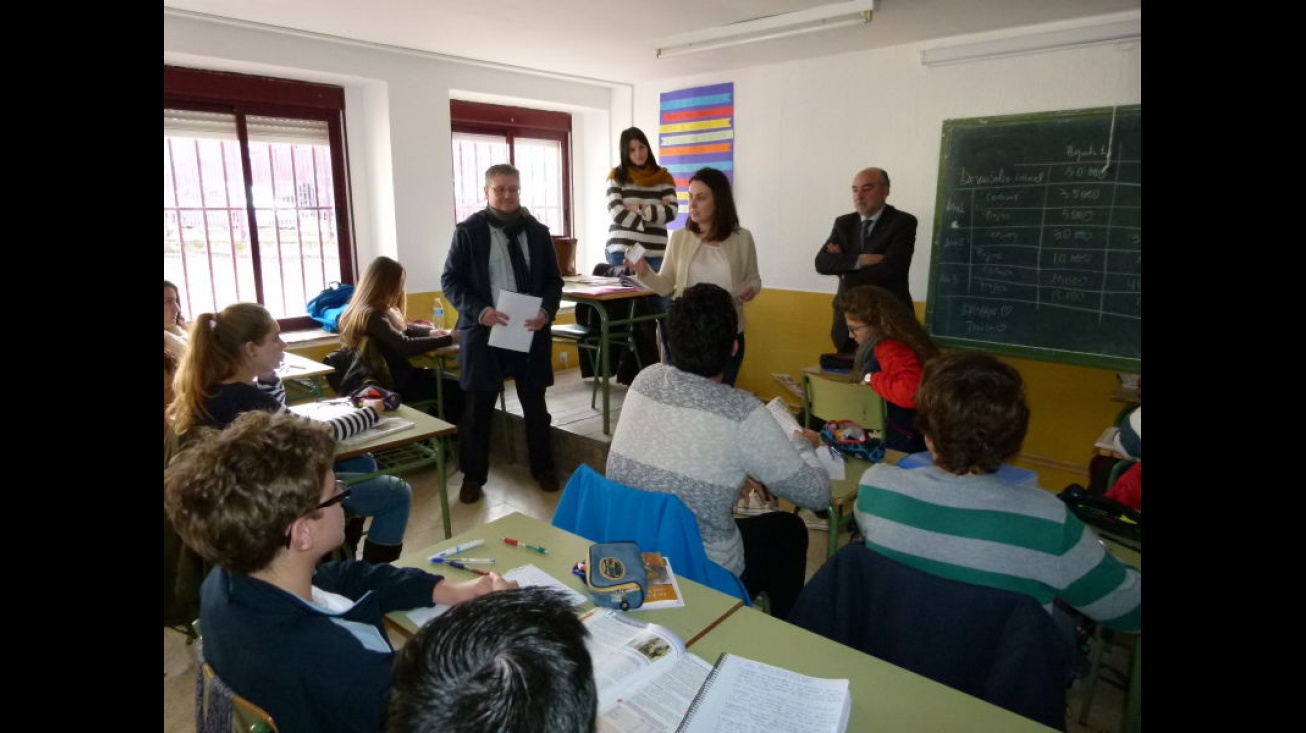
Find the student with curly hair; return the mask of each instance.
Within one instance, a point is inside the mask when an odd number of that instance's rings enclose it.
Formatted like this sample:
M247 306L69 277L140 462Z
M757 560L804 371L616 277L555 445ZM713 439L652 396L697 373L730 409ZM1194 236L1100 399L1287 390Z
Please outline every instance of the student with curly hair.
M326 425L290 414L255 410L241 414L226 429L198 428L196 440L164 472L165 510L186 544L216 566L202 583L200 608L204 658L234 691L268 711L281 731L380 731L390 692L394 654L382 621L386 613L409 608L459 604L517 584L494 573L460 583L417 569L351 560L320 562L344 540L345 517L341 506L355 489L340 484L332 468L336 442Z
M856 375L885 399L887 410L885 448L911 453L925 450L924 441L915 424L916 394L920 383L923 365L940 353L910 309L889 291L878 286L865 285L852 288L838 299L838 308L843 312L848 334L858 345L854 360Z
M1057 496L1038 487L1011 483L995 476L1001 465L1019 453L1027 432L1030 414L1019 372L985 352L955 351L940 355L926 365L920 387L917 422L935 459L931 467L908 469L886 464L875 464L861 476L854 515L870 549L923 572L955 581L1031 595L1051 613L1057 599L1109 628L1129 632L1141 631L1141 573L1118 560Z

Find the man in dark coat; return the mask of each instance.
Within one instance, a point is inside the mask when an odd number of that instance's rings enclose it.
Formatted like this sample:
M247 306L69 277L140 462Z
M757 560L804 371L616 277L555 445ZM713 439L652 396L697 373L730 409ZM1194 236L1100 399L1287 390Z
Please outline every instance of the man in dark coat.
M545 399L545 389L553 384L552 345L549 327L559 308L563 283L549 230L520 205L520 175L512 165L498 164L487 169L485 190L488 206L457 225L442 277L442 292L458 311L460 385L465 393L463 418L460 425L462 482L460 501L472 504L481 498L488 471L490 430L496 400L506 377L513 378L524 415L531 469L542 490L552 492L560 488L554 469L550 432L551 419ZM495 308L501 289L542 298L539 314L524 324L534 334L528 352L521 352L488 345L492 325L509 323L509 315Z
M840 297L849 289L858 285L873 284L889 290L910 308L914 308L908 285L908 273L913 255L917 228L917 218L884 202L891 190L888 173L879 168L867 168L857 173L852 184L853 201L856 211L836 218L830 235L815 257L815 266L818 273L839 276L839 284L834 301L831 337L836 350L841 353L855 354L857 343L848 333L843 313L837 306Z

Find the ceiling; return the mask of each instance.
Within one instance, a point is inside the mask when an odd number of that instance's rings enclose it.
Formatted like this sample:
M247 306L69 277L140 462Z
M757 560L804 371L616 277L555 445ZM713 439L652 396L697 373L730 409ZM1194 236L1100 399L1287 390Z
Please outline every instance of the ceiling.
M342 38L610 82L635 83L919 42L933 39L1140 9L1142 0L879 0L871 23L670 58L656 58L656 41L695 30L829 4L835 0L658 0L649 3L624 0L493 0L489 2L433 0L165 0L165 13L200 14Z

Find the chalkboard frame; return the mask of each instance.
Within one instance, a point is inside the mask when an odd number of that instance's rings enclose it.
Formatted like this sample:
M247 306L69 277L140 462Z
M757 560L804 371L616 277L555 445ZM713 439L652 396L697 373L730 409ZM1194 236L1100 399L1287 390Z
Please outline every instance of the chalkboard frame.
M942 243L948 216L947 203L955 183L949 179L950 152L956 130L980 127L989 128L1019 124L1102 119L1108 121L1113 117L1136 116L1141 118L1141 104L1115 106L945 120L942 125L937 194L925 324L933 340L942 347L980 349L992 353L1030 359L1133 372L1141 372L1141 318L1139 325L1140 334L1139 357L1115 354L1054 348L1039 345L975 339L954 335L939 335L934 332L935 320L938 315L936 297L941 290L939 281ZM1138 213L1141 220L1141 202ZM1139 159L1141 165L1141 144Z

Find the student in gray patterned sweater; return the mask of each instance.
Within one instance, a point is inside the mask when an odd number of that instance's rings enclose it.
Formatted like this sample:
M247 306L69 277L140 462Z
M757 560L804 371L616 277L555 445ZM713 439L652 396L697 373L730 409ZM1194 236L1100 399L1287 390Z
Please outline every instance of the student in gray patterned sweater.
M638 489L675 493L694 512L709 558L741 576L750 595L767 592L774 616L785 619L804 583L808 537L805 523L794 513L776 512L736 519L732 510L748 477L763 483L769 491L809 510L827 507L830 496L829 479L813 451L820 437L809 429L788 437L756 396L721 383L722 375L734 349L737 319L732 296L719 286L703 283L689 288L672 304L667 318L670 364L656 364L642 370L632 382L610 448L605 476Z

